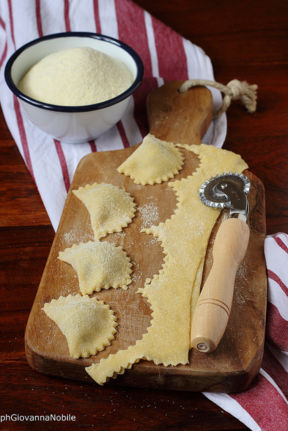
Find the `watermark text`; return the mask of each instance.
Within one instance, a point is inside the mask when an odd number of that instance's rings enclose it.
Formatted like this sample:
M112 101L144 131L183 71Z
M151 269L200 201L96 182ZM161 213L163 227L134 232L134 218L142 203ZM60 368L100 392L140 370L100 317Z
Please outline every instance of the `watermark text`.
M14 413L10 414L0 414L0 423L7 422L74 422L76 421L76 417L75 415L67 414L53 414L33 415L29 415Z

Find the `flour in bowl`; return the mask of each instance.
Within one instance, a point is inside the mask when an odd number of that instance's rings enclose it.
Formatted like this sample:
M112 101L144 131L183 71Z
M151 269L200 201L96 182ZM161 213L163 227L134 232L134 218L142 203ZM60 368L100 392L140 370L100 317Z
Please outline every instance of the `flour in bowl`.
M20 81L18 87L21 92L30 97L39 101L56 105L73 106L80 106L93 104L105 101L115 97L122 93L130 87L133 81L132 73L125 64L97 50L87 47L80 47L60 51L51 54L45 57L30 68Z

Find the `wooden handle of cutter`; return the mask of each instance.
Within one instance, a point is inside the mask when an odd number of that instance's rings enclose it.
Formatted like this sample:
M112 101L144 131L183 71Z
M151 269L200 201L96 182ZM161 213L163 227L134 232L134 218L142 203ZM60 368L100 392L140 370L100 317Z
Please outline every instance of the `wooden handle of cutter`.
M246 253L250 234L249 228L247 224L238 218L228 218L220 226L215 239L213 247L213 264L207 279L203 287L194 311L191 328L191 346L196 349L202 352L211 352L216 349L225 331L229 317L232 303L236 273L238 268Z

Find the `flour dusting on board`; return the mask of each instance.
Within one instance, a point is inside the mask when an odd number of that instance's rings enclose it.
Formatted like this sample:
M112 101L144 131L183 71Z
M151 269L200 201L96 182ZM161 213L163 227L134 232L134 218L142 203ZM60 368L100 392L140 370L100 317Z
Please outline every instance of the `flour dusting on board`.
M87 231L81 232L81 234L76 230L71 230L67 232L66 231L63 235L63 238L67 246L69 246L75 243L84 242L86 242L90 240L93 240L93 235L92 235Z
M122 246L120 247L124 248L124 244L125 234L124 232L116 232L112 235L114 235L114 240L113 242L115 246Z
M143 229L149 227L154 224L156 224L159 220L159 214L158 207L151 203L147 203L140 207L138 207L138 210L140 214L141 218L141 229Z

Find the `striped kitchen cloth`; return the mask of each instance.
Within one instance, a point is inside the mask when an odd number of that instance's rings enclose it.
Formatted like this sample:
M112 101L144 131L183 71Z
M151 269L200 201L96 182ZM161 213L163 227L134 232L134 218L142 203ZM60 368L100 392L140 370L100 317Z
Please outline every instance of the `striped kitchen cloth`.
M182 37L171 29L129 0L88 0L84 1L70 0L0 0L0 99L4 115L8 126L28 169L33 177L53 226L56 231L60 219L68 189L78 163L82 157L91 152L119 149L139 143L149 130L146 123L145 100L149 92L166 81L197 78L213 80L213 70L210 60L201 49ZM135 94L122 120L110 130L95 140L77 146L63 143L46 135L26 120L17 100L6 86L3 73L7 59L20 46L40 36L64 31L85 31L102 33L124 41L138 52L143 61L145 69L143 83ZM288 330L287 326L288 314L288 277L285 270L288 259L288 235L278 234L265 239L265 253L268 271L269 290L268 307L267 338L263 363L259 375L249 390L235 395L204 393L205 396L236 417L252 430L283 431L288 429L288 408L287 404L288 386ZM204 143L222 147L226 134L226 115L222 116L213 122L204 138ZM221 103L221 96L216 90L212 90L215 110Z

